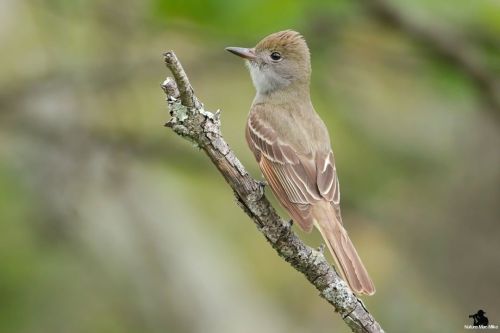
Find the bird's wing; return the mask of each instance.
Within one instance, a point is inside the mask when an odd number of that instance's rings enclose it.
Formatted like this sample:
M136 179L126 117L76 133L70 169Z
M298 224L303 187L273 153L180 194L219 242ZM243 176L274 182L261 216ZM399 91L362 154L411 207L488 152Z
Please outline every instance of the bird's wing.
M319 201L326 201L331 202L338 214L340 222L339 197L339 189L332 151L325 153L315 152L305 155L298 154L289 144L281 140L272 126L251 114L247 124L246 135L247 141L256 158L263 173L274 193L280 202L289 212L294 220L306 231L310 231L313 225L313 217L311 213L311 205Z
M318 189L321 194L326 200L330 202L334 209L336 214L337 220L342 223L340 208L340 188L335 163L333 152L331 150L327 153L317 152L316 157L317 183Z

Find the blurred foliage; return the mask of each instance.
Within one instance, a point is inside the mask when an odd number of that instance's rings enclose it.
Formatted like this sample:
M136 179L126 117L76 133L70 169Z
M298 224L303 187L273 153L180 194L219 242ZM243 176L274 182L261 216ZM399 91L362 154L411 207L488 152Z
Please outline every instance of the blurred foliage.
M291 26L307 26L307 21L309 17L320 13L325 16L330 15L339 17L352 15L352 8L355 7L355 3L343 0L333 2L320 0L308 1L295 0L270 2L266 0L229 2L222 0L201 1L197 0L179 1L169 1L153 0L153 7L156 18L162 21L179 20L193 21L218 33L229 33L240 37L244 36L250 40L255 39L255 35L265 35L277 29L285 29Z
M348 331L346 326L308 283L277 256L237 206L229 189L202 152L162 127L168 116L159 83L168 75L161 58L163 50L174 49L188 73L198 96L210 110L222 109L223 134L249 171L257 178L261 175L243 139L245 117L255 92L242 62L224 51L225 45L250 46L269 33L289 27L303 32L311 48L313 65L312 102L330 130L341 181L343 216L348 229L377 286L377 295L364 300L387 331L424 332L457 332L480 307L494 324L498 313L500 186L499 119L487 104L480 86L460 66L440 56L433 47L373 15L369 0L307 1L160 1L41 0L23 1L5 0L0 3L0 87L0 332L315 332ZM426 1L404 0L389 4L420 24L457 39L494 78L500 77L500 4L496 1ZM320 235L299 233L312 246L320 245Z

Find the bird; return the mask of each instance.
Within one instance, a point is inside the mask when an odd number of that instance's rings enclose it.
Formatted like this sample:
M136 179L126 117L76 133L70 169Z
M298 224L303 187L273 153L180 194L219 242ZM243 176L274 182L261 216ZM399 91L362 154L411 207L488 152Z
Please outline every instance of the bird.
M343 225L340 207L340 190L334 156L327 127L314 109L310 96L311 61L310 52L304 37L298 31L286 30L271 34L264 38L252 48L238 47L227 47L226 50L244 59L249 70L256 92L247 120L245 134L247 143L254 156L267 183L279 202L304 232L311 232L313 226L319 230L343 278L354 292L359 295L374 295L375 287Z

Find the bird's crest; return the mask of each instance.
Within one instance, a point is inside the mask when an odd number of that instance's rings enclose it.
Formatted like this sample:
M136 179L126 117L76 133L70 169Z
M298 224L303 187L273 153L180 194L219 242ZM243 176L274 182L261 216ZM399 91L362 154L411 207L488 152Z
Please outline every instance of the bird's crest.
M277 32L270 35L261 40L256 46L255 49L258 52L264 50L279 51L289 53L298 53L300 54L305 52L305 54L309 55L309 50L305 41L304 37L299 33L295 31L291 30L285 30L283 31Z

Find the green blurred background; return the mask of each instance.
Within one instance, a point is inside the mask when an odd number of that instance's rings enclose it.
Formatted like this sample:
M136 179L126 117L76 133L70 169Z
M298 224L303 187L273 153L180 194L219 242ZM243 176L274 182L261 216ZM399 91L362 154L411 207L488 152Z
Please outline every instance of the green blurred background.
M1 0L0 13L0 332L23 332L348 332L346 325L305 279L277 256L244 213L236 206L232 193L204 155L162 125L169 118L160 85L168 74L161 53L172 48L181 60L201 101L211 110L222 109L223 135L255 178L261 175L244 141L244 124L254 91L242 61L224 51L225 46L252 46L270 32L291 28L302 32L311 46L313 71L312 86L313 103L330 130L341 182L343 215L347 228L377 286L377 295L363 299L387 332L461 332L471 321L467 316L482 308L492 323L500 323L499 287L500 275L500 110L498 82L500 71L500 3L495 0L404 0L387 3L367 0L307 1L208 1ZM313 247L322 244L318 234L299 234Z

